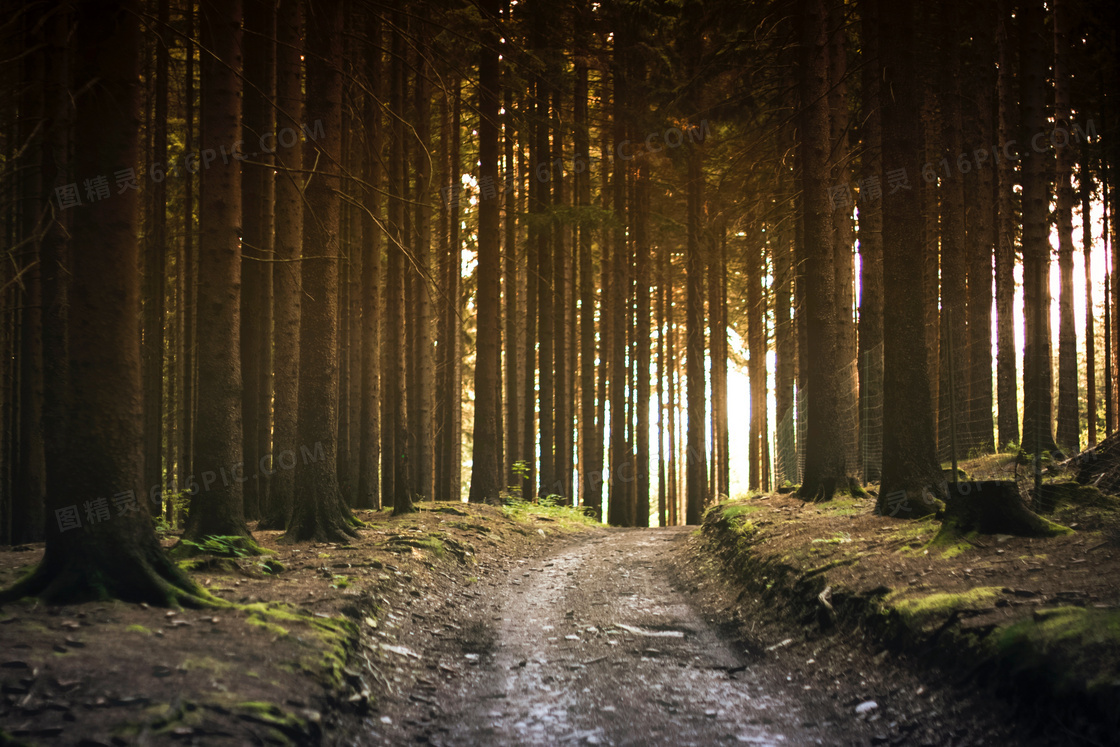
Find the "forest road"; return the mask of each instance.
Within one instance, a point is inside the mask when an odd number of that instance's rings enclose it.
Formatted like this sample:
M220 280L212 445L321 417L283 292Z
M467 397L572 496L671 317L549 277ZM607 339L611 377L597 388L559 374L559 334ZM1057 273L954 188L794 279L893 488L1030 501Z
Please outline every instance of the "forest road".
M802 677L792 677L777 657L747 646L706 622L675 583L674 561L692 528L609 530L584 536L540 559L521 561L500 578L454 609L424 655L429 673L419 680L428 690L411 696L411 713L398 711L375 726L383 739L447 745L699 745L744 744L763 745L866 744L849 705Z

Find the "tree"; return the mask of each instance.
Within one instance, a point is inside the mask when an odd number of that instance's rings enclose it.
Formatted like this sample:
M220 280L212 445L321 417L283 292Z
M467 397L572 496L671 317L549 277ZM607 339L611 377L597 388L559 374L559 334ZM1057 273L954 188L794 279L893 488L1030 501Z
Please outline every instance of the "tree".
M861 94L863 128L861 136L861 184L868 185L866 192L861 188L858 212L860 259L860 301L858 335L859 371L859 384L863 478L865 482L876 482L880 479L881 457L876 461L871 455L882 448L882 409L874 404L881 401L883 372L882 346L883 340L882 201L869 186L881 179L881 84L879 74L879 0L864 0L860 3L862 55Z
M470 492L470 502L498 503L499 499L500 479L497 451L498 447L497 420L501 404L498 397L500 327L499 308L501 247L499 202L496 198L484 199L479 203L478 280L478 314L475 374L475 415ZM497 183L499 152L499 55L497 34L491 24L497 20L499 5L497 0L482 0L479 7L485 16L479 56L479 179Z
M891 310L883 319L884 390L882 483L876 507L877 513L914 519L928 514L925 491L940 482L940 465L937 459L929 371L925 365L924 314L920 296L911 290L923 282L924 267L913 259L913 247L921 245L922 215L919 194L914 190L883 191L883 239L884 307ZM902 0L880 4L878 33L882 94L882 164L897 164L917 174L921 125L915 86L909 85L917 71L914 48L915 10L913 0Z
M361 394L359 474L355 506L361 508L380 507L379 475L380 437L379 401L380 397L380 327L382 320L380 298L381 264L381 209L382 169L380 148L382 131L382 123L379 98L382 90L382 24L380 13L370 13L367 27L366 54L367 91L364 102L364 118L366 125L365 152L363 161L365 185L363 191L362 232L363 247L361 290L362 297L361 342Z
M244 468L242 457L241 371L239 349L241 273L241 162L229 151L241 138L241 82L242 4L237 0L227 3L205 0L200 3L201 79L206 93L201 99L202 152L212 154L213 162L201 169L201 192L199 228L197 327L198 404L194 432L196 483L183 539L198 540L210 535L251 537L245 522L243 499Z
M1049 199L1048 152L1022 154L1022 248L1024 260L1024 305L1026 328L1023 369L1024 411L1022 448L1028 453L1037 454L1042 452L1059 453L1053 434L1051 382L1051 350L1048 319L1050 248L1048 236L1048 203ZM1025 0L1020 10L1020 110L1022 134L1019 143L1030 143L1036 134L1046 134L1046 72L1048 56L1043 8L1040 0Z
M308 143L307 161L317 166L306 188L303 227L302 291L304 295L300 320L300 354L297 428L300 458L296 463L293 513L285 537L289 541L343 541L356 534L351 517L339 490L337 432L339 400L338 328L340 169L342 112L341 49L343 25L343 0L324 0L307 10L307 97L305 108L308 121L322 121L324 137Z
M130 190L107 200L74 208L70 230L75 250L70 258L68 389L66 398L64 464L55 489L49 491L45 556L32 574L0 594L0 604L31 594L57 604L115 597L134 602L200 605L208 602L210 597L166 556L158 542L142 487L143 469L139 319L140 307L138 194ZM137 0L86 1L76 3L74 50L84 64L75 68L75 104L73 138L74 168L77 175L113 174L122 165L138 162L140 6Z
M1000 448L1019 441L1017 369L1014 324L1015 283L1014 276L1015 253L1014 218L1014 165L1010 158L1002 158L996 168L996 237L995 260L997 347L996 369L998 441ZM1010 0L1000 0L997 10L996 41L998 60L997 88L998 108L997 142L1001 153L1008 153L1006 149L1014 131L1016 118L1015 93L1013 84L1014 56L1009 34L1011 21Z
M799 76L801 103L798 120L802 168L801 172L805 233L805 259L799 279L805 282L804 307L807 339L806 380L808 411L804 476L799 495L806 500L827 501L838 491L859 490L858 485L849 473L851 466L847 462L841 411L842 373L839 360L842 328L837 321L832 260L832 227L828 205L829 155L827 17L823 0L802 0Z
M277 261L274 276L273 344L276 351L274 374L274 420L273 431L274 453L268 467L272 472L269 491L258 529L286 529L291 515L295 485L295 472L279 465L279 455L297 450L298 385L300 352L299 328L302 298L300 273L303 236L303 149L297 146L278 149L276 154L274 252ZM276 93L277 125L297 130L304 121L302 88L303 84L302 56L303 0L283 0L276 12L277 39L276 52Z
M267 501L268 482L260 478L260 460L269 454L271 437L270 366L272 308L271 303L275 180L268 152L245 159L242 178L242 277L240 345L242 376L243 450L248 479L243 483L246 516L258 519ZM242 138L245 143L260 143L266 134L274 132L276 120L272 104L274 83L275 28L274 3L268 0L245 0L245 57Z
M957 166L957 156L963 151L960 53L961 39L959 3L952 0L940 12L938 101L940 108L941 152L937 162L951 165L939 174L941 267L940 316L939 444L941 453L947 457L951 449L957 449L957 455L962 456L963 435L968 424L966 416L969 390L968 367L968 294L967 277L969 253L966 236L964 176Z
M1075 453L1080 450L1080 435L1078 403L1078 368L1074 302L1073 231L1072 216L1075 199L1072 181L1075 152L1069 141L1056 148L1055 166L1056 194L1055 218L1058 238L1059 290L1059 346L1057 424L1056 441L1062 447ZM1065 0L1057 0L1053 5L1053 36L1054 60L1053 67L1055 132L1059 129L1068 133L1070 129L1069 17L1069 9Z

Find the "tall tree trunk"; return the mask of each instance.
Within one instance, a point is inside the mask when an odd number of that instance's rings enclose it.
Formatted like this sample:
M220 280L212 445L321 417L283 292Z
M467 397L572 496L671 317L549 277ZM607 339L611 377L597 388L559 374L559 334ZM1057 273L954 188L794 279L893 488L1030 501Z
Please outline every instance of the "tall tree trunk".
M144 383L145 485L150 487L164 485L164 462L171 463L164 451L163 429L164 411L164 354L166 343L164 332L164 314L167 243L167 187L165 178L153 179L147 195L148 221L144 247L143 338L142 375ZM160 36L155 45L156 57L150 158L152 164L167 164L169 41L169 10L167 0L159 0L157 4L157 32Z
M662 527L667 526L669 511L667 501L667 428L665 407L666 403L666 294L666 267L668 252L664 250L655 253L655 279L657 283L655 321L657 333L656 390L657 410L656 429L658 436L657 452L658 508L658 526Z
M627 353L626 312L630 291L628 242L626 233L627 219L627 162L615 158L611 187L612 205L615 221L611 236L610 289L605 298L609 305L606 324L610 325L609 392L610 421L609 454L608 524L624 526L631 525L628 496L632 487L632 477L627 462L630 445L627 440ZM613 112L611 125L615 144L627 139L629 112L627 102L630 79L628 67L629 43L629 19L621 18L616 29L612 57ZM694 423L701 442L704 437L704 420L702 416ZM696 329L700 342L698 357L703 357L703 326ZM700 481L704 481L706 462L700 466ZM696 201L695 212L698 221L701 202ZM702 326L702 298L697 296ZM697 279L702 288L702 277Z
M706 398L704 354L705 345L704 334L703 280L705 264L701 236L701 209L704 189L702 165L703 157L703 145L689 144L687 155L687 176L686 181L687 203L686 295L686 386L687 393L686 460L686 523L692 525L699 524L709 500L708 486L706 476L707 454L704 423Z
M913 261L912 247L920 245L923 219L920 194L914 189L887 190L883 198L883 245L884 307L891 312L884 315L884 403L882 481L876 508L878 513L903 518L917 518L930 514L925 492L940 481L940 465L936 456L934 412L930 402L931 385L926 364L925 319L922 298L912 290L927 281L922 264ZM882 3L879 21L879 68L882 84L882 162L918 174L921 151L921 116L913 81L916 75L915 34L915 3L911 0Z
M680 524L680 500L678 467L679 441L678 436L679 386L676 323L674 305L673 264L671 254L666 261L666 322L665 327L667 335L666 348L668 379L667 393L668 433L667 495L667 519L670 526Z
M838 491L858 490L858 485L850 475L852 465L848 464L841 397L844 390L841 336L845 327L838 321L833 258L833 234L827 190L829 179L829 141L827 17L823 0L802 0L801 57L799 71L801 102L799 122L805 225L804 309L807 328L807 372L808 424L806 436L804 478L798 494L809 501L828 501Z
M277 147L275 154L277 170L274 178L275 214L273 246L276 259L273 314L274 319L273 344L275 348L273 454L259 468L271 470L268 497L258 527L262 529L286 529L291 515L295 488L294 462L297 449L297 427L300 345L299 333L302 299L301 282L301 261L303 238L303 149L298 144L294 147ZM276 51L276 97L277 127L297 129L303 123L302 62L303 0L282 0L276 11L277 40ZM286 453L292 454L292 462L288 463L285 458Z
M459 196L461 181L461 112L460 81L456 77L451 86L451 111L448 137L447 192L446 211L448 218L447 244L443 252L441 272L443 290L439 347L441 358L439 373L441 383L437 389L437 430L440 441L438 450L440 461L436 489L439 500L458 500L460 492L461 434L458 417L461 407L460 321L459 308L461 262Z
M306 37L307 42L306 117L313 122L322 122L325 137L307 143L306 161L316 166L304 194L303 245L309 249L303 256L301 277L304 299L301 308L299 339L300 352L297 431L301 457L295 467L295 489L291 522L284 537L289 541L343 542L356 533L339 488L337 431L339 414L338 309L340 237L339 233L342 108L342 63L343 0L324 0L308 10Z
M555 285L552 237L553 220L550 209L552 203L550 183L553 178L549 134L550 128L548 87L540 77L535 83L536 145L532 158L536 171L538 193L537 208L543 221L537 232L537 263L538 309L537 320L539 339L539 408L540 450L538 482L540 497L546 497L555 493L555 327L558 322L554 312Z
M39 248L41 296L43 379L42 422L45 475L45 496L59 491L59 478L66 470L65 431L67 408L68 354L68 300L70 259L68 242L70 236L68 216L52 210L45 218ZM41 187L45 205L68 180L70 151L70 73L65 52L72 21L72 13L55 10L44 19L43 48L44 115L41 157ZM44 524L41 520L37 530L43 532Z
M0 595L0 603L33 594L55 604L116 597L135 602L163 604L199 604L206 593L165 556L157 540L142 492L143 469L140 344L140 304L138 194L132 189L98 204L86 204L74 210L70 238L81 250L73 252L70 277L70 377L65 432L83 436L66 441L64 471L47 497L46 550L36 571ZM76 174L111 174L139 160L139 3L131 2L81 2L76 4L74 52L84 63L75 70L75 118L73 144Z
M417 444L417 461L414 467L417 495L428 500L433 499L433 414L434 378L432 350L432 309L429 254L431 250L432 186L430 134L431 102L428 64L429 32L424 22L418 22L414 44L416 48L416 82L414 91L416 155L414 169L416 182L413 263L412 272L415 304L411 307L416 337L415 405L415 428L413 434Z
M1076 154L1068 141L1056 148L1056 205L1055 212L1058 241L1059 284L1059 347L1057 419L1056 440L1061 447L1075 453L1080 452L1080 430L1078 412L1078 366L1074 303L1073 262L1073 233L1072 216L1075 199L1071 178ZM1056 0L1053 4L1053 27L1054 126L1055 130L1070 131L1070 124L1069 13L1066 0Z
M475 375L475 405L470 502L499 502L500 479L497 450L497 420L501 404L498 398L500 377L498 349L501 335L499 313L501 247L499 201L494 196L479 203L478 258L478 315ZM480 8L484 15L479 65L479 181L498 184L500 67L497 35L490 23L498 18L499 0L481 0Z
M766 420L765 411L767 406L766 365L766 306L763 294L764 273L763 268L763 251L761 247L749 243L745 253L746 257L745 275L748 285L746 294L747 308L746 319L747 323L748 367L750 385L749 468L749 487L753 490L769 490L763 477L767 457L762 448ZM713 375L713 402L726 406L726 394L722 390L717 394L716 380ZM719 282L719 275L726 274L726 268L721 266L721 273L709 275L712 281ZM722 255L716 263L723 265ZM726 328L722 332L726 337ZM758 235L752 230L751 235Z
M651 301L649 212L651 167L644 157L638 163L635 178L634 197L635 201L633 217L635 257L635 317L633 326L636 344L635 359L636 380L634 389L636 398L635 469L634 503L636 507L635 524L640 527L650 527L650 434L649 411L651 396Z
M842 424L848 469L854 471L859 461L858 367L856 329L854 318L855 296L854 260L855 242L850 197L845 197L838 206L831 206L833 265L835 273L834 294L838 340L838 362L843 374L839 381ZM844 195L850 195L848 187L851 181L849 162L850 157L847 70L847 33L844 1L828 0L828 66L829 84L827 92L831 150L831 178L828 185L843 185Z
M18 406L18 426L13 433L18 454L13 467L12 514L12 542L27 542L42 539L45 481L44 445L42 436L43 378L44 371L42 315L42 277L39 250L39 235L44 208L40 156L44 108L43 89L44 61L40 46L44 43L41 13L29 8L16 16L24 28L27 53L23 61L18 100L19 113L14 133L19 149L14 158L15 173L10 176L18 203L14 205L17 214L15 224L16 240L10 244L21 292L16 295L18 343L13 346L14 363L18 368L18 384L10 391Z
M267 483L259 477L259 462L268 452L267 448L262 452L261 436L271 430L269 409L262 395L268 373L266 341L271 324L271 309L265 301L266 276L271 276L272 269L274 225L273 220L274 178L272 160L268 153L250 156L244 163L241 188L242 220L242 277L240 347L242 377L243 449L246 481L243 485L246 516L251 519L261 517ZM274 92L275 16L274 3L267 0L245 0L245 76L241 138L251 148L260 143L266 134L275 132L275 118L272 102Z
M880 83L878 53L880 0L862 0L860 5L862 54L861 92L863 117L861 171L858 213L860 260L860 302L858 331L861 465L864 483L878 482L880 477L882 448L883 325L882 186Z
M788 126L781 139L782 155L779 162L778 187L782 203L779 221L774 227L775 241L773 247L774 289L775 381L776 448L775 453L775 486L792 485L798 481L796 430L796 421L794 415L794 385L797 362L796 326L791 316L791 306L793 299L795 225L798 221L792 171L796 143L794 129Z
M182 475L187 478L179 484L179 490L185 489L194 469L194 435L196 391L196 366L197 358L195 354L197 294L196 289L197 255L195 247L195 175L188 169L183 177L184 181L182 296L183 320L183 334L182 391L179 418L182 424L183 462ZM195 0L185 2L185 92L185 120L184 147L189 153L195 147L195 83L194 60L196 52L194 43L195 13ZM172 513L172 521L179 519Z
M601 424L597 422L596 401L596 345L595 322L596 309L593 265L592 228L585 215L586 209L591 205L590 142L588 107L588 68L585 62L577 62L575 73L574 112L574 147L573 162L577 165L575 171L575 203L580 216L578 227L578 252L580 316L580 400L579 473L580 477L579 504L598 519L601 511L601 473L596 473L597 456L601 457L601 449L597 450L596 430Z
M521 433L523 425L519 402L522 394L521 359L518 341L518 328L521 321L521 304L519 299L521 283L518 267L517 237L518 233L518 209L516 191L516 174L513 155L515 140L513 93L512 87L505 85L503 93L505 116L503 123L504 177L502 181L502 190L504 213L504 240L503 244L504 278L505 343L503 349L505 360L505 464L501 477L512 485L512 466L522 460L523 439ZM502 10L505 21L510 22L510 0L504 0Z
M366 125L364 147L363 174L366 185L362 193L362 250L361 392L359 475L355 506L359 508L381 508L379 487L380 435L379 401L380 397L380 325L382 320L380 298L382 267L381 191L383 187L381 146L382 126L380 103L382 92L382 24L380 13L369 13L366 29L365 65L368 90L364 99L363 116Z
M962 429L965 456L992 453L994 444L992 388L992 354L991 313L993 297L993 256L996 239L993 164L986 154L994 140L993 126L996 115L992 92L996 85L996 71L992 54L994 14L987 4L974 4L966 6L964 25L972 33L964 79L977 81L968 103L964 131L964 160L958 153L956 169L964 172L967 243L967 284L968 394L965 415L967 427Z
M390 228L385 287L385 342L382 352L382 503L393 507L394 514L412 513L412 473L409 458L408 427L408 409L405 369L406 338L404 332L404 274L405 244L408 234L405 228L407 216L406 199L407 185L404 111L406 76L404 56L405 46L402 29L404 14L395 10L392 17L392 30L389 103L392 125L388 224Z
M941 148L938 169L940 181L940 221L941 255L940 332L939 451L943 460L948 460L955 443L959 459L964 457L965 432L969 385L967 287L968 251L966 243L964 177L957 165L958 155L962 153L962 119L960 54L961 38L958 0L952 0L941 8L938 96L941 114L940 121Z
M998 104L998 145L1001 157L996 168L996 197L997 241L995 250L997 353L996 371L998 438L998 448L1007 448L1009 444L1019 442L1018 386L1014 320L1015 288L1014 272L1015 254L1014 220L1015 180L1013 160L1006 157L1008 145L1016 128L1016 100L1013 82L1014 54L1010 38L1011 0L1000 0L997 10L996 43L998 58L997 90Z
M1058 452L1053 433L1051 402L1051 346L1048 331L1050 246L1048 236L1049 168L1047 152L1025 154L1022 163L1022 241L1024 261L1024 305L1027 332L1024 353L1024 412L1022 448L1029 453ZM1021 45L1020 60L1021 143L1031 143L1034 135L1046 133L1046 89L1047 47L1043 6L1038 0L1025 0L1019 12Z
M1098 440L1097 428L1096 347L1094 323L1093 283L1092 262L1092 245L1091 196L1093 192L1089 148L1087 142L1082 151L1082 160L1079 172L1079 185L1081 200L1082 230L1082 244L1084 257L1085 289L1086 403L1087 437L1087 449L1095 446Z
M200 233L198 267L197 327L198 407L194 437L195 470L200 482L191 502L184 538L197 541L209 535L249 537L243 507L243 488L240 341L241 247L241 164L230 152L230 146L241 138L241 87L242 5L240 0L219 4L214 0L200 2L201 46L207 52L201 57L200 70L205 93L201 100L201 152L211 154L213 162L201 168Z
M571 505L571 456L573 425L572 393L569 388L569 371L572 360L569 353L570 334L567 328L569 288L569 248L571 244L571 230L567 220L555 220L553 224L553 296L552 315L553 319L554 401L554 432L555 454L553 464L554 479L552 492L564 499L566 505ZM553 174L553 203L557 210L566 211L570 199L564 177L564 116L561 110L562 99L558 88L553 90L553 109L556 122L553 128L551 162L558 165Z

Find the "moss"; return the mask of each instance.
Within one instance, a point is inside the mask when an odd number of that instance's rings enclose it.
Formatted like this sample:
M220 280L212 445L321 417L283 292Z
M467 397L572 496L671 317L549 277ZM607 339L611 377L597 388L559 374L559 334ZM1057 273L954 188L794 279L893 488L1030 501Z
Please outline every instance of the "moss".
M248 622L284 635L289 635L292 627L303 626L314 636L311 642L299 635L297 640L317 650L315 655L301 658L300 664L303 669L315 676L322 677L330 686L341 687L343 680L343 671L349 655L350 648L358 638L358 627L350 620L343 618L324 618L297 611L289 605L255 603L238 607L248 613Z
M234 707L238 712L239 717L249 720L279 728L283 731L296 730L302 733L307 732L305 720L285 711L276 704L258 701L245 701L237 703Z
M289 635L289 630L275 623L271 622L256 615L250 615L247 620L248 624L263 628L276 635L281 636L285 636Z
M218 660L209 656L202 656L200 657L189 657L185 659L180 663L179 667L185 670L192 671L208 671L216 673L223 673L227 672L232 668L232 664Z
M1033 616L1010 626L1000 632L996 639L996 647L1004 663L1015 672L1032 671L1051 681L1059 692L1064 694L1082 692L1114 699L1120 680L1117 675L1120 670L1120 611L1067 606L1036 610Z
M286 566L278 561L272 559L268 559L258 564L262 571L269 574L278 574L286 570L287 570Z
M137 624L134 624L127 626L126 631L138 633L145 635L152 635L152 631L146 627L142 625Z
M822 513L837 516L847 516L865 513L867 508L864 502L854 497L837 497L830 501L819 505L818 510Z
M8 747L30 747L29 743L18 740L11 736L4 730L0 729L0 744L5 745Z
M932 619L947 616L956 611L982 609L1001 594L1000 587L979 587L960 593L944 593L887 601L888 606L897 611L908 624L915 627L921 627Z
M210 555L220 557L240 558L264 555L274 555L275 551L263 548L251 538L233 535L227 536L210 535L199 539L184 538L169 550L168 554L174 559L184 559L202 555Z

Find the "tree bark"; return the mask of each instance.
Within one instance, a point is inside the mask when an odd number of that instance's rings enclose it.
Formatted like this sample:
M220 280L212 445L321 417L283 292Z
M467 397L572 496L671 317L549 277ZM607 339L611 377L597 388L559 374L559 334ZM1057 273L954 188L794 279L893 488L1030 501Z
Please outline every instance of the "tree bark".
M879 0L862 0L860 5L862 56L861 88L863 124L861 132L861 172L858 211L860 259L860 300L858 333L861 466L864 483L879 482L882 456L883 316L883 230L882 207L881 110L879 66Z
M883 243L884 307L891 311L883 316L884 402L882 483L876 507L877 513L904 518L917 518L930 514L926 491L938 489L941 473L937 458L929 370L925 363L925 316L921 296L912 291L925 281L923 265L913 261L911 247L920 246L923 220L920 194L914 189L886 190L883 199ZM879 17L879 68L882 84L882 162L918 173L921 136L920 108L912 81L916 75L915 42L915 9L913 0L881 4Z
M271 472L268 496L258 527L262 529L286 529L291 515L295 485L294 462L297 445L298 382L300 351L299 328L303 295L300 286L303 222L303 150L298 144L294 147L278 147L276 151L276 173L274 178L275 214L273 245L275 260L273 316L274 320L273 343L276 353L274 372L274 399L273 452L260 468L268 468ZM303 83L302 62L303 0L284 0L277 6L276 85L277 128L298 128L304 122L302 87ZM292 453L293 463L280 462L285 453Z
M306 161L316 166L304 194L303 245L309 249L303 256L301 277L304 300L301 306L297 437L301 457L296 463L292 518L283 539L290 541L344 542L357 534L339 488L337 440L339 409L339 332L338 327L340 228L339 224L342 111L342 82L341 77L343 14L343 0L324 0L308 10L306 35L307 45L306 118L312 122L322 121L324 137L307 143Z
M271 310L265 299L266 285L271 285L273 249L275 183L272 160L268 153L253 154L244 161L241 190L242 218L242 278L240 346L242 377L243 450L246 480L243 487L247 518L261 518L268 486L258 471L261 458L268 454L267 446L262 453L262 437L271 431L269 407L263 396L269 371L267 361L269 350L265 342L270 332ZM260 143L265 134L275 132L275 118L272 102L274 92L275 16L274 3L264 0L245 0L244 73L243 118L241 124L241 139L251 148Z
M241 223L241 163L233 158L229 148L241 138L241 95L242 3L238 0L220 5L214 0L200 2L201 45L207 52L201 56L200 73L206 93L201 99L201 151L218 155L208 168L201 168L200 233L198 265L197 335L198 399L194 438L195 475L200 481L191 502L184 538L196 541L211 535L249 537L243 506L242 420L241 405L242 374L240 365Z
M823 0L802 0L801 57L799 69L801 100L799 123L805 227L804 309L807 329L807 374L808 424L806 437L804 478L798 495L807 500L828 501L838 491L848 491L858 486L850 475L842 413L844 385L843 363L840 359L844 326L838 321L833 260L833 233L827 192L830 170L829 112L827 102L828 79L827 16Z
M501 247L499 201L493 195L488 199L484 197L479 202L478 315L475 375L475 414L471 482L469 498L471 502L497 504L500 500L497 421L501 404L498 397L500 378L498 350L501 336L499 305L501 258ZM499 8L498 0L482 0L480 8L485 16L479 62L479 182L489 179L495 186L498 180L500 67L497 35L490 23L497 19Z
M955 443L959 459L965 456L969 384L968 301L967 275L969 254L966 239L964 175L958 165L958 157L962 152L962 119L960 51L961 45L960 14L957 0L951 0L940 9L941 26L939 38L939 84L937 92L941 115L940 122L941 148L937 169L939 181L941 258L939 399L939 450L941 458L947 461Z
M381 146L382 126L380 103L382 92L382 21L379 13L370 13L366 28L365 66L367 88L363 110L365 129L363 172L366 185L362 193L362 251L361 394L359 474L355 507L360 508L381 508L379 487L380 435L379 401L380 397L380 327L382 320L380 297L382 277L382 204L380 191L383 187Z
M1096 346L1094 320L1092 257L1092 243L1091 196L1093 191L1088 143L1082 150L1082 160L1079 172L1079 184L1081 200L1082 230L1082 244L1084 257L1085 289L1086 405L1087 435L1087 449L1095 446L1098 440L1097 431Z
M1024 306L1026 321L1026 340L1024 350L1024 416L1022 449L1029 453L1049 452L1053 455L1059 451L1053 435L1051 388L1051 349L1049 331L1049 287L1050 246L1048 236L1049 168L1048 151L1029 153L1022 147L1022 242L1024 261ZM1046 134L1046 89L1047 47L1043 6L1038 0L1025 0L1020 11L1020 108L1022 133L1018 142L1026 144L1038 133Z
M142 393L140 350L140 304L138 194L132 189L99 204L83 204L72 212L71 239L79 249L71 256L69 374L65 432L83 436L66 442L64 467L56 489L49 492L46 549L42 560L33 573L0 595L0 604L34 594L53 604L112 598L166 605L204 603L207 594L170 561L160 547L143 494ZM139 2L128 0L121 2L81 2L76 4L74 52L84 64L75 69L75 113L73 143L76 175L110 174L139 160Z
M1015 257L1014 220L1015 180L1013 160L1002 156L996 168L996 246L995 251L997 350L996 373L998 437L997 447L1002 449L1019 442L1018 381L1015 341L1015 321L1014 317L1015 289L1014 271ZM1013 77L1013 51L1010 37L1011 13L1010 0L1000 0L997 10L996 43L998 58L997 90L998 106L997 142L1001 155L1005 155L1017 121Z
M1074 160L1074 149L1068 141L1056 148L1055 190L1056 194L1055 220L1058 239L1059 289L1059 350L1057 419L1056 440L1061 447L1072 453L1080 452L1080 430L1078 410L1078 370L1073 278L1073 233L1072 216L1075 199L1072 183ZM1066 0L1055 0L1052 6L1054 54L1053 69L1054 91L1054 129L1069 132L1071 126L1069 55L1069 11Z

